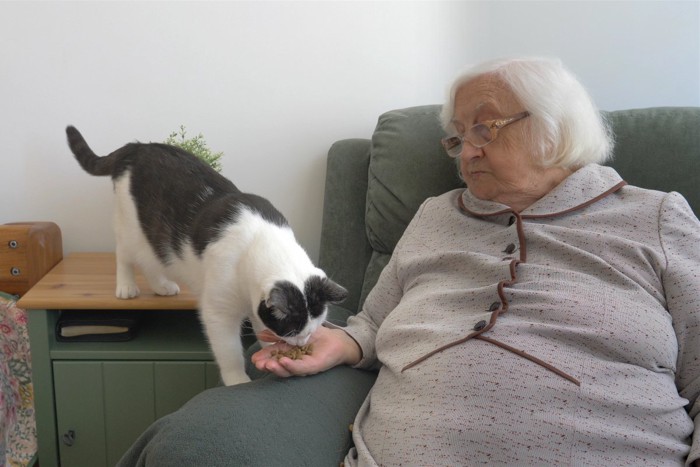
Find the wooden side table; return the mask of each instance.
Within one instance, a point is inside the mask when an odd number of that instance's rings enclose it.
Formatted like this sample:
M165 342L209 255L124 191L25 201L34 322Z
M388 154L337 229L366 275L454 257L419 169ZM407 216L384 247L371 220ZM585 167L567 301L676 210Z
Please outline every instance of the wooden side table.
M164 297L154 295L142 276L136 276L142 296L128 301L115 298L115 259L112 253L75 253L66 257L21 298L17 305L29 311L28 328L30 338L38 440L38 458L42 467L58 466L81 467L113 466L143 430L159 417L175 410L197 393L219 384L219 374L198 320L195 297L184 288L178 296ZM128 310L142 314L141 326L135 338L126 342L58 342L55 335L56 323L61 310Z

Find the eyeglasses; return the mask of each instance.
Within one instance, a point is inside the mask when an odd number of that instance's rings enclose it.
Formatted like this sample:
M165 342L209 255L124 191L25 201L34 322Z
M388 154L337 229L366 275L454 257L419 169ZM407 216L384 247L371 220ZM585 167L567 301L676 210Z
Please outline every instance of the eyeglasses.
M441 142L449 156L455 158L459 157L462 151L464 140L476 148L482 148L495 140L499 130L530 115L529 111L525 111L509 117L485 121L477 124L468 129L463 135L459 135L443 138Z

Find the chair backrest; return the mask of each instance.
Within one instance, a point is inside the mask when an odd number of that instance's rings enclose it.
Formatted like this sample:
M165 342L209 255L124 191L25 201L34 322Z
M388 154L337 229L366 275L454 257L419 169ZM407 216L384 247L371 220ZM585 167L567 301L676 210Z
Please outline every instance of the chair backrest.
M603 113L612 125L616 140L613 159L609 165L615 168L629 184L665 192L676 191L683 195L695 212L696 216L700 216L700 107L660 107L658 108L623 110Z
M461 186L454 161L447 156L439 143L443 133L438 118L440 106L432 105L390 111L380 116L369 147L369 164L366 202L365 227L371 253L364 275L358 304L359 308L373 286L402 234L423 200ZM629 184L664 191L678 191L686 198L698 216L700 209L700 108L678 108L667 107L603 112L613 128L616 140L613 159L610 163Z

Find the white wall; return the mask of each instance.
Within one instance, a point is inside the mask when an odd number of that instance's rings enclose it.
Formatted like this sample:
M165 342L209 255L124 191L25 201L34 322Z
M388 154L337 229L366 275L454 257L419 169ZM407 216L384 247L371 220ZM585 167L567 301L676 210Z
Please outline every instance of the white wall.
M481 22L480 37L488 38L489 47L473 58L480 60L498 56L541 54L560 57L585 85L601 108L609 110L653 106L696 106L700 104L700 1L624 1L496 1L488 4L489 21Z
M0 188L0 223L22 220L53 220L63 229L65 252L113 250L111 185L108 179L91 177L80 170L65 144L64 127L75 123L96 152L105 154L130 141L160 141L184 123L192 134L203 132L212 149L224 152L223 173L242 189L266 196L288 217L301 243L316 259L319 239L326 151L335 139L370 136L378 115L388 109L441 102L447 84L465 64L502 55L558 55L583 79L602 109L666 105L700 105L700 2L551 2L294 2L0 2L0 155L5 171Z

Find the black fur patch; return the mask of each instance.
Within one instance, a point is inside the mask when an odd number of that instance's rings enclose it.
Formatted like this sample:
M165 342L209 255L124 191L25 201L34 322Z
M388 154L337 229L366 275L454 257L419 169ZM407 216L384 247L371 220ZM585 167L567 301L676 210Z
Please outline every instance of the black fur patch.
M179 148L158 144L134 144L126 146L132 148L132 160L130 168L131 180L131 193L136 205L140 224L147 238L161 260L166 262L171 254L182 256L183 243L192 239L197 233L195 226L205 229L209 227L197 222L201 213L213 207L220 207L216 200L240 192L233 184L194 156Z
M223 227L234 222L243 208L259 213L266 221L282 226L288 226L287 220L268 200L256 195L242 193L234 184L193 155L177 147L155 143L130 143L104 157L96 157L76 128L70 127L66 130L71 148L84 169L95 175L111 175L115 181L128 171L131 175L131 194L136 205L139 222L146 237L161 261L166 263L175 255L182 258L184 242L191 242L197 254L201 255L209 243L218 239Z
M286 281L278 281L270 292L270 296L267 300L261 301L258 310L258 314L264 324L276 334L281 337L291 337L300 333L307 324L309 314L307 310L306 300L300 290L290 282Z

